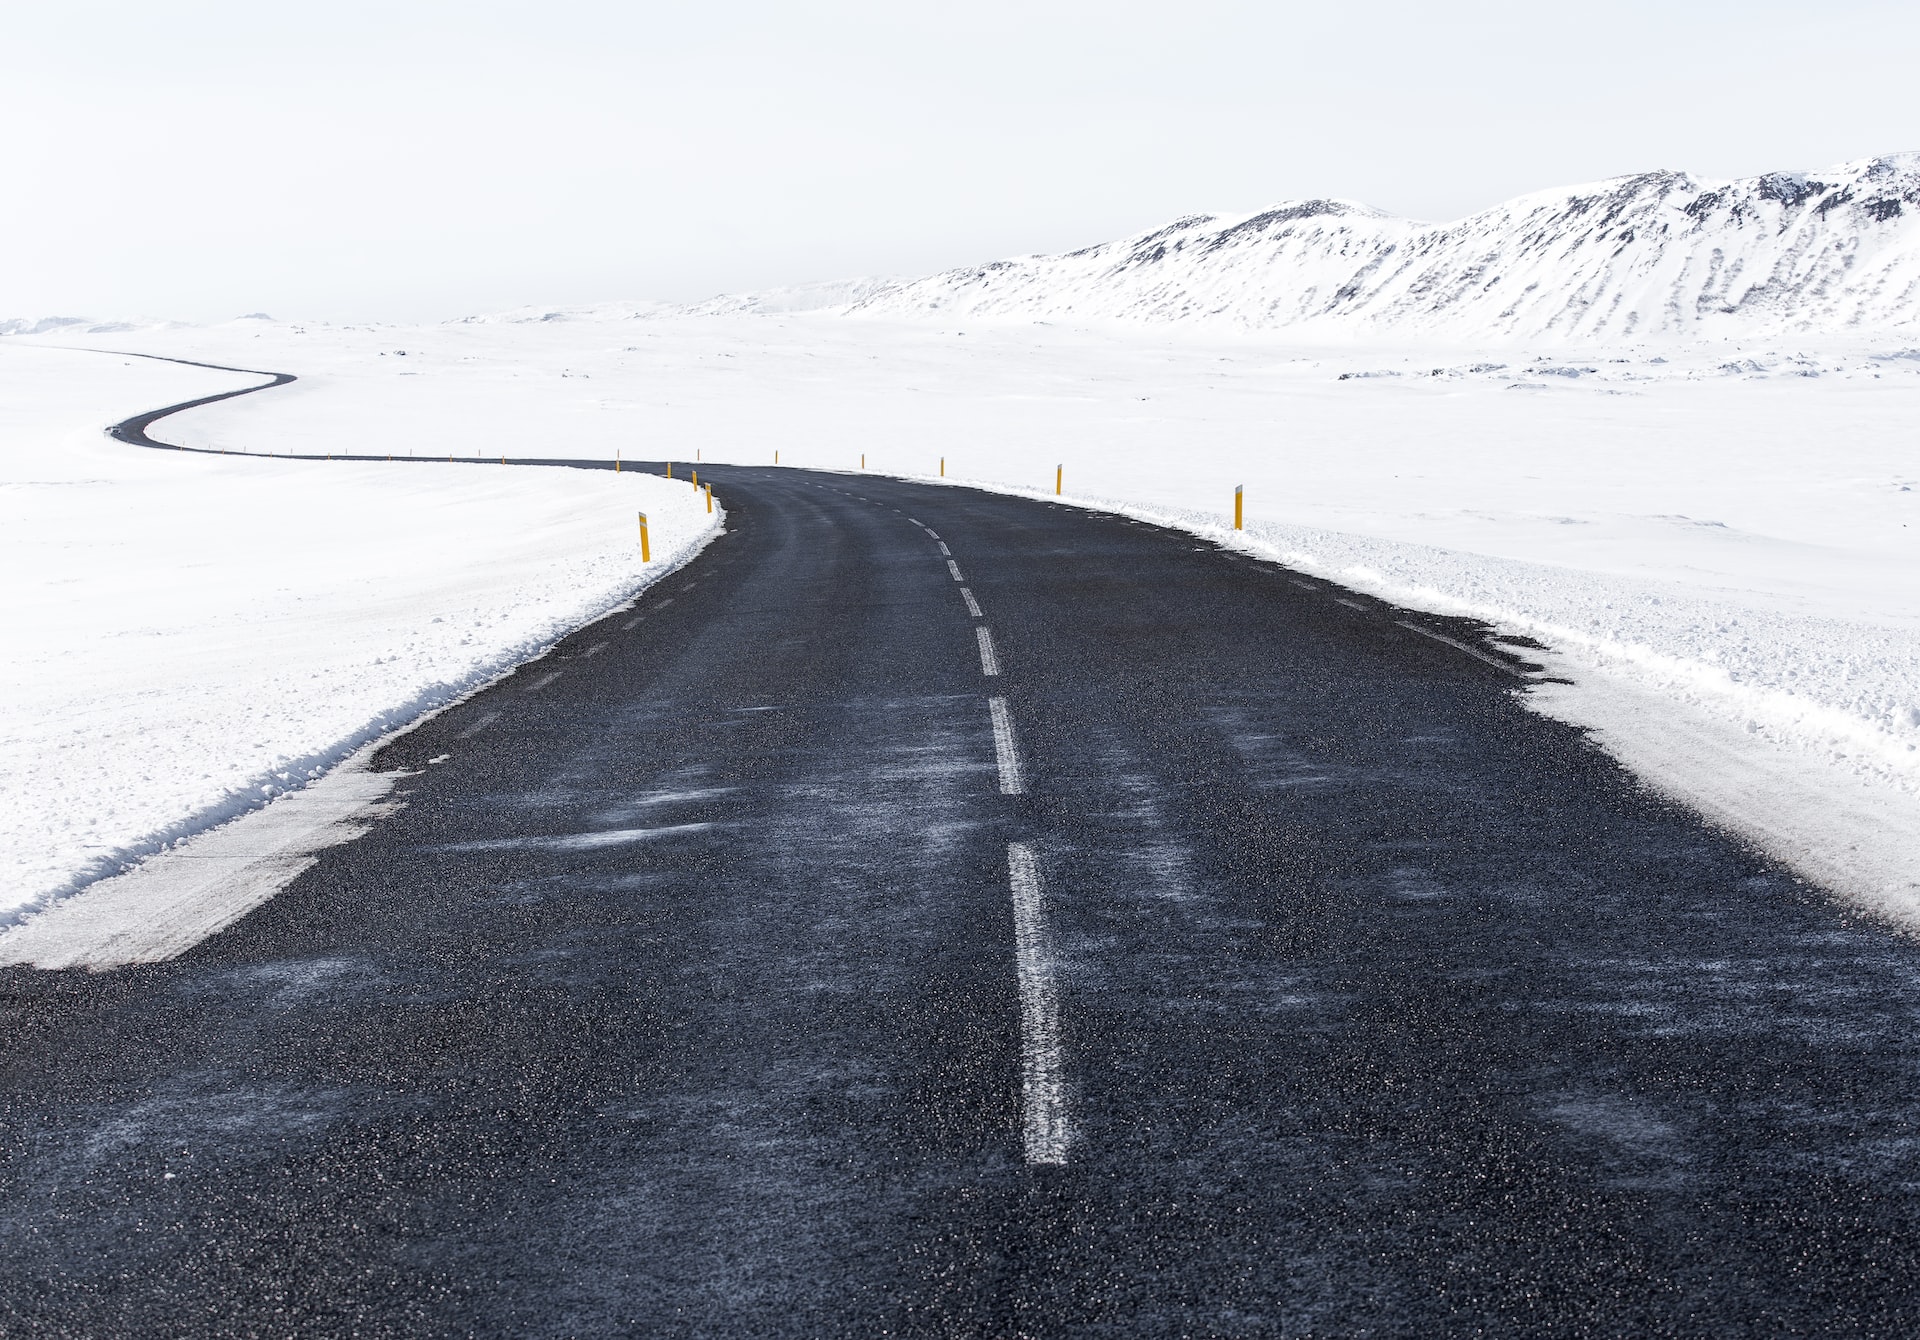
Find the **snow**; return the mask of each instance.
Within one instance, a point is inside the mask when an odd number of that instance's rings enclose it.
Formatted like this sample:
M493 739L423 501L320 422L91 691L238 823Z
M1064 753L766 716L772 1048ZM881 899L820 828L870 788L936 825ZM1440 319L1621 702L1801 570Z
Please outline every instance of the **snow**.
M944 456L948 482L1049 495L1060 464L1070 499L1181 524L1413 608L1477 616L1553 648L1539 658L1574 684L1530 691L1537 709L1583 724L1640 774L1870 911L1920 923L1920 480L1910 424L1920 423L1920 340L1829 333L1656 344L1321 338L1320 331L1234 332L1198 324L1121 327L852 318L829 311L706 315L615 305L555 312L557 318L356 329L247 321L205 330L157 329L118 336L126 348L300 373L296 385L194 411L169 428L196 446L308 450L346 441L365 453L455 444L466 455L635 456L813 467L934 478ZM410 488L410 474L338 464L294 467L303 489L332 474ZM385 572L407 541L368 525L356 550ZM414 656L422 630L403 615L388 626L386 655ZM407 497L410 507L439 492L471 466L440 470ZM241 469L214 458L164 458L155 471ZM492 660L559 627L548 621L536 633L491 636ZM1234 485L1246 486L1249 531L1228 531ZM500 489L526 506L529 471L511 471ZM111 790L111 768L68 791Z
M1064 255L1015 258L886 286L852 302L852 310L877 316L1211 324L1319 335L1421 335L1459 339L1569 340L1827 334L1920 329L1920 153L1851 162L1817 174L1779 173L1732 182L1705 182L1679 172L1653 172L1525 196L1458 222L1427 225L1336 200L1293 201L1249 215L1188 217L1125 239Z
M366 741L535 654L585 618L615 606L694 551L711 524L691 489L635 474L437 464L294 462L149 451L108 440L102 427L136 412L261 381L256 378L147 360L26 345L0 342L0 560L10 577L0 591L8 650L0 662L0 924L51 902L147 853L302 785ZM380 450L441 452L465 427L455 419L389 436ZM635 511L647 511L656 561L643 570L637 556ZM319 451L367 445L352 427L336 437L301 439ZM206 332L148 331L151 342L207 338ZM293 352L281 344L264 359L277 370ZM264 326L250 319L227 330L228 339ZM75 340L97 344L103 334L82 328ZM153 430L164 440L185 415Z

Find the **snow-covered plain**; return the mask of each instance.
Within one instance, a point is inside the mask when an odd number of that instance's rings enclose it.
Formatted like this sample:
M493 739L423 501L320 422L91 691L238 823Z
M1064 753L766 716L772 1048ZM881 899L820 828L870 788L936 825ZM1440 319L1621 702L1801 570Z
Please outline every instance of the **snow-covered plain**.
M945 456L949 481L1044 493L1063 464L1069 497L1170 520L1225 538L1233 485L1247 486L1250 530L1238 540L1362 590L1438 612L1476 615L1552 646L1551 666L1576 686L1534 691L1541 708L1583 723L1644 773L1866 907L1920 919L1920 348L1867 340L1563 349L1550 353L1405 343L1286 344L1271 334L890 322L823 314L708 316L604 310L408 329L298 327L258 322L117 336L124 347L302 373L294 387L220 404L174 421L181 440L203 446L311 450L333 441L376 453L452 443L467 454L643 456L816 467L935 477Z
M690 488L634 474L436 464L297 462L144 450L108 440L102 428L130 414L261 380L144 359L26 345L17 338L0 343L0 606L7 650L0 664L0 926L150 852L302 784L367 741L525 658L692 554L711 522ZM464 438L465 417L382 436L383 450L441 455ZM320 452L365 445L364 424L350 414L340 437L301 436ZM635 511L649 512L655 562L643 569L637 553ZM297 353L282 336L259 347L274 370ZM78 334L74 343L111 344L125 333ZM235 443L236 449L286 449L277 441ZM164 441L180 418L153 430Z

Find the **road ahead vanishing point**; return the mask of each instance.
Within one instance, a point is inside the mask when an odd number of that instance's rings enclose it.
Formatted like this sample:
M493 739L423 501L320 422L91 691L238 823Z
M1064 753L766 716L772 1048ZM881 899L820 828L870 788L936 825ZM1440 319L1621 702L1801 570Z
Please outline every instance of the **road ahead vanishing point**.
M98 972L1 969L0 1332L8 1336L1897 1335L1920 1332L1920 952L1642 789L1579 734L1521 706L1523 669L1468 627L1392 609L1165 529L1041 502L858 476L704 466L728 510L726 534L638 602L383 750L403 806L233 926L169 962Z

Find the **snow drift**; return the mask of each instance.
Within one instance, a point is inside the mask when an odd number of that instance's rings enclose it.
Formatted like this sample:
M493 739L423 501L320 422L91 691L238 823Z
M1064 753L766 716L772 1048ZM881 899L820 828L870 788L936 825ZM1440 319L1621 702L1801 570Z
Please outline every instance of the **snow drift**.
M1898 332L1920 327L1920 152L1864 160L1815 174L1781 173L1721 183L1665 170L1528 195L1455 223L1431 224L1387 216L1361 205L1331 199L1293 202L1247 216L1190 216L1138 235L1064 255L1022 257L888 285L850 304L847 311L878 316L1208 322L1255 329L1301 327L1320 333L1428 335L1445 338L1620 340L1634 338Z

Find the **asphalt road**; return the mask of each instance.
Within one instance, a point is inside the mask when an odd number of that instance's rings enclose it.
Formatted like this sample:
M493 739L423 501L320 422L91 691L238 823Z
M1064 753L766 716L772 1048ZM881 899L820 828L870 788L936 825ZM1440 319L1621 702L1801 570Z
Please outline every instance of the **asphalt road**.
M1526 712L1514 671L1403 626L1413 622L1503 661L1474 629L1395 611L1172 532L1040 502L854 476L713 468L729 527L695 564L498 685L388 747L406 806L234 927L170 963L105 973L0 972L0 1333L8 1336L1911 1335L1920 1327L1920 953L1638 787L1575 731Z
M210 395L141 413L110 427L108 435L126 444L154 449L180 451L201 451L205 449L185 447L152 438L148 432L159 420L184 411L288 384L297 380L295 374L258 371L197 361L121 351L86 350L85 352L113 352L120 357L133 357L265 377L271 379L260 384Z

